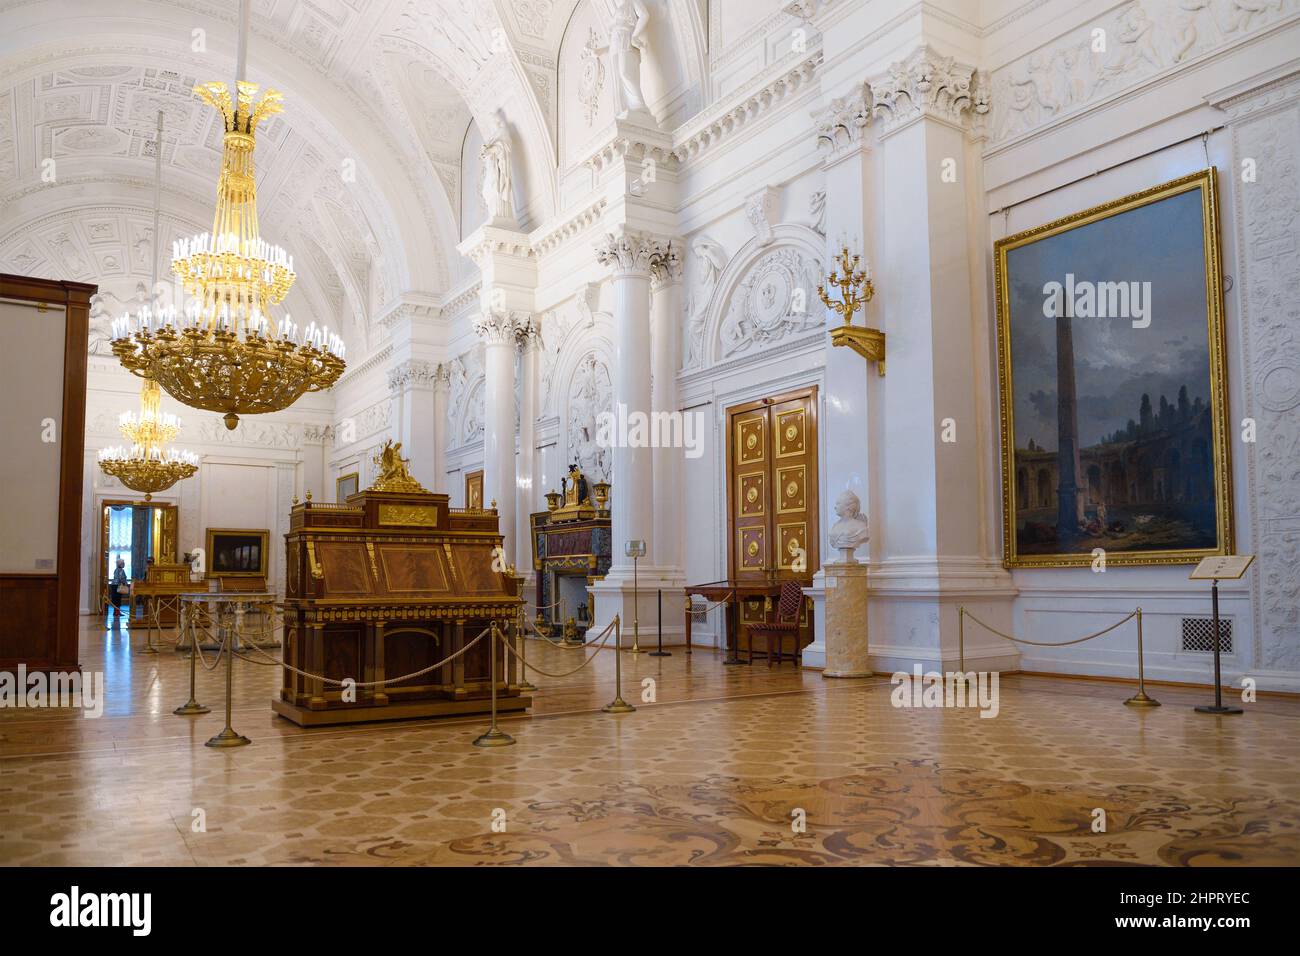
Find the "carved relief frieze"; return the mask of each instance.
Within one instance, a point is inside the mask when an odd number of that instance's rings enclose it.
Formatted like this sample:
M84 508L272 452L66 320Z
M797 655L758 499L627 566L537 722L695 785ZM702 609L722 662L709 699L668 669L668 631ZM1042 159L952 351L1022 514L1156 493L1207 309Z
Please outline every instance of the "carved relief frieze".
M1296 11L1300 0L1135 0L1087 22L1056 40L994 71L991 80L992 117L990 135L993 144L1004 142L1104 98L1165 73L1208 52L1241 39Z

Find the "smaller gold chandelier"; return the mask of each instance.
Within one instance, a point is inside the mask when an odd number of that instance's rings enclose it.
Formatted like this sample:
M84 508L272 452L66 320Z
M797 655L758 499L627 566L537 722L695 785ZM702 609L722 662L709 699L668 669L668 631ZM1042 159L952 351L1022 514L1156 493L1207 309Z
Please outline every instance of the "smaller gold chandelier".
M885 333L877 329L859 327L851 324L855 313L860 310L865 311L865 306L874 296L874 284L864 269L859 269L860 256L856 254L851 257L846 246L838 258L839 269L831 272L828 277L829 285L839 287L840 299L833 300L822 285L817 288L818 294L825 306L843 316L845 324L830 330L832 346L848 346L869 361L876 361L879 375L885 375Z
M148 452L143 446L134 445L128 450L118 446L102 449L99 455L99 466L107 474L117 478L128 488L145 494L145 501L151 500L153 493L166 490L179 481L192 476L197 471L198 461L197 456L190 452L171 450Z
M147 379L142 387L140 412L138 416L128 411L119 418L119 428L125 438L132 443L129 449L118 446L102 449L98 455L99 467L107 474L117 478L128 488L145 494L145 499L150 500L153 493L165 490L179 481L192 476L198 468L198 457L191 452L168 449L162 447L179 433L180 421L174 414L160 412L161 393L157 383Z

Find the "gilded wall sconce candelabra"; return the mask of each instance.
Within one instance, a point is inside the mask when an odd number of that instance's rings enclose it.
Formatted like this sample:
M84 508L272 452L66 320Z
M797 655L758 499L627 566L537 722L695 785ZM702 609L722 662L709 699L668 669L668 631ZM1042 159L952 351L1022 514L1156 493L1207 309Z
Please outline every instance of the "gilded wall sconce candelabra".
M826 306L844 317L844 324L831 330L832 346L849 346L869 361L876 361L879 374L885 375L885 333L877 329L854 326L852 322L854 314L865 307L874 295L874 284L863 269L859 269L860 255L850 256L846 246L838 258L838 268L828 275L828 285L839 288L839 300L832 299L825 286L818 286L818 295Z

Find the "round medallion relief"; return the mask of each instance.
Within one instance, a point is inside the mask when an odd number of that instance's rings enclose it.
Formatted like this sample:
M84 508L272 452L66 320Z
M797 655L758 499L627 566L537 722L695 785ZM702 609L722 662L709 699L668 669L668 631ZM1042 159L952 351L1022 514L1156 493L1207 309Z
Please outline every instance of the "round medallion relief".
M1286 412L1300 405L1300 370L1295 365L1279 362L1263 370L1257 377L1257 392L1261 406L1275 412Z
M750 296L749 313L755 327L758 331L769 333L774 332L780 328L788 312L788 304L790 300L790 278L783 270L773 269L763 274L754 285Z

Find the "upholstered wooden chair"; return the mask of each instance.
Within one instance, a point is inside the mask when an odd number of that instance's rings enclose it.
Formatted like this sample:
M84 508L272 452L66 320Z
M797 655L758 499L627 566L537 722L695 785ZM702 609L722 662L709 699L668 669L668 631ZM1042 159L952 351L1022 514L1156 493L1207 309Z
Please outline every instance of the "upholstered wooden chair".
M783 657L782 642L789 635L794 643L792 657L797 667L801 661L801 649L799 641L799 620L804 598L801 584L797 581L789 580L782 584L774 621L749 625L751 649L757 639L764 638L766 642L768 668L772 666L774 654L778 667Z

